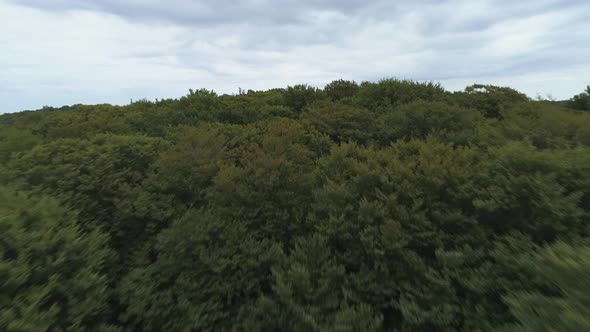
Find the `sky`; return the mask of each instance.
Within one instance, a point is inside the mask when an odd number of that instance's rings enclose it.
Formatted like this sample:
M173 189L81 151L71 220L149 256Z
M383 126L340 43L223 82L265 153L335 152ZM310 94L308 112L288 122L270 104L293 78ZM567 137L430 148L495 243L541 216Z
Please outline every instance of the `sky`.
M510 86L534 98L538 95L563 100L583 91L590 82L590 1L586 0L320 0L42 0L0 0L0 113L52 106L107 103L123 105L137 99L174 98L187 94L188 89L208 88L220 93L237 93L239 89L261 90L305 83L319 87L340 78L361 82L392 78L439 82L450 91L461 90L474 83Z

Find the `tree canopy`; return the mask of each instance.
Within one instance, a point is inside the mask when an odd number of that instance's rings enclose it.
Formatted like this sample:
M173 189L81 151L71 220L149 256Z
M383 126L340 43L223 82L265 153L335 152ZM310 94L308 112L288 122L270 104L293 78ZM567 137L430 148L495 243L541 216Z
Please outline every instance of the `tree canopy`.
M583 331L590 329L590 297L590 111L590 87L563 104L534 100L511 88L476 84L454 93L436 83L386 79L376 82L332 81L322 89L303 84L264 91L247 90L235 95L221 95L206 89L196 89L177 99L139 100L125 106L79 105L0 115L0 330L15 331Z

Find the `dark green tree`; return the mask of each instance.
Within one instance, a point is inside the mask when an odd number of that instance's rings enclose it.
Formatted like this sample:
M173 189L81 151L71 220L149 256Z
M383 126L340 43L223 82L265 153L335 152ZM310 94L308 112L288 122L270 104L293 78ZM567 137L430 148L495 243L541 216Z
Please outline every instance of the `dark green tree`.
M80 212L82 223L92 228L98 225L111 235L112 244L124 257L127 252L144 240L145 236L159 227L149 222L156 221L148 216L158 211L150 211L151 205L137 204L145 201L137 198L137 190L146 178L151 165L158 157L159 153L168 147L169 143L161 139L142 136L98 135L89 140L71 139L54 140L44 144L38 145L26 153L19 154L18 158L12 158L7 167L8 171L0 173L0 181L11 183L29 191L58 196Z
M321 102L314 105L305 110L301 117L302 121L310 125L320 132L329 136L333 141L337 143L349 141L353 141L364 144L369 142L374 131L375 121L374 114L365 109L351 106L339 103L327 102Z
M212 120L216 117L216 112L220 111L222 105L221 100L214 91L202 88L197 90L189 89L189 94L179 99L177 108L188 116L194 118L206 120Z
M53 198L33 196L4 187L0 187L0 329L4 331L71 331L95 329L101 326L106 329L109 310L110 283L106 273L112 263L112 253L108 247L108 238L98 230L84 231L78 226L78 214L62 206Z
M282 259L282 263L273 268L273 295L261 297L252 308L245 308L242 312L242 327L248 330L314 331L380 331L382 323L382 318L380 314L374 312L370 305L363 303L358 303L356 299L350 298L346 286L346 271L344 266L336 264L331 256L331 252L328 241L320 235L316 235L306 238L300 238L296 241L292 253Z
M319 89L310 86L306 84L300 84L298 85L290 86L283 92L284 104L296 113L300 113L305 106L309 105L318 100L325 98L323 92Z
M529 98L525 95L513 89L506 87L501 87L490 85L475 84L465 88L464 92L455 94L457 95L457 99L463 106L475 109L479 111L486 117L500 119L504 116L504 110L508 107L517 103L521 103L529 101Z
M444 99L446 94L445 90L440 84L431 82L420 82L407 80L391 79L384 79L376 83L364 82L360 85L359 91L355 95L353 99L354 103L370 110L382 110L397 106L418 100L435 101Z
M337 101L345 99L349 99L353 97L359 89L359 85L356 82L340 79L331 82L324 87L324 91L329 98L333 101Z
M505 329L509 331L584 331L590 329L590 246L586 243L579 243L572 245L562 242L558 242L532 255L533 265L525 263L532 271L532 273L540 276L548 286L545 290L521 291L505 295L511 311L518 321L516 325Z
M586 111L590 110L590 86L588 86L584 92L577 95L576 95L569 100L567 106L573 109L577 110Z
M30 130L13 128L2 126L0 126L0 164L3 164L7 162L15 155L20 152L25 152L31 149L42 141L42 138L32 134Z
M432 135L441 141L464 145L468 143L473 143L477 142L479 125L483 123L483 118L478 112L442 102L435 102L418 101L400 106L380 116L377 120L377 129L375 130L378 143L383 146L389 145L390 143L399 139L423 139L430 135Z
M239 220L224 220L209 212L201 211L193 211L176 221L173 225L158 236L155 252L155 261L150 265L133 270L125 278L120 289L121 299L128 307L122 318L125 324L130 328L145 331L209 331L228 330L239 325L238 314L243 308L253 306L259 294L270 287L271 277L271 267L278 258L279 251L270 241L258 238Z

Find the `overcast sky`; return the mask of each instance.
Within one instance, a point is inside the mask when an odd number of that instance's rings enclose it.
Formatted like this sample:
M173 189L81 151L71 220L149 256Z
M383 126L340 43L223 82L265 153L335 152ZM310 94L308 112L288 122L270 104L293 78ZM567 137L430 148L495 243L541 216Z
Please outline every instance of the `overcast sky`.
M320 87L337 78L375 81L385 77L438 81L450 90L459 90L474 83L486 83L513 87L531 96L551 94L556 99L567 98L582 91L590 82L590 0L584 0L324 0L167 0L0 0L0 113L39 108L44 105L57 106L79 103L101 103L126 104L131 99L181 97L190 89L209 88L221 93L236 93L239 89L265 89L305 83Z

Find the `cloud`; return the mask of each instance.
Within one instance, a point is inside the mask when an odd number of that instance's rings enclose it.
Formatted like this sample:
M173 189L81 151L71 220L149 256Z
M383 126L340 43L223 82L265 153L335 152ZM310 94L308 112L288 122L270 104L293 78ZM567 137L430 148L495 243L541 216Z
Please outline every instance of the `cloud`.
M49 105L108 102L122 104L130 99L172 97L183 95L190 88L208 87L222 93L236 92L239 87L247 89L264 89L302 83L322 86L334 79L376 80L385 77L396 77L439 81L452 90L477 82L511 85L531 95L552 93L556 98L565 98L579 92L588 82L590 47L586 40L590 32L590 3L584 0L542 0L532 1L485 0L359 1L355 0L337 1L305 0L297 1L243 0L194 1L184 0L159 1L23 0L0 0L0 48L0 113Z
M141 21L152 20L171 22L175 24L192 25L202 25L236 23L250 22L255 23L289 24L299 22L305 22L310 12L317 11L334 11L348 13L364 6L367 2L360 0L320 1L319 0L303 1L289 0L280 2L268 0L204 0L200 1L180 0L165 2L153 0L129 0L125 1L111 0L20 0L12 2L31 7L54 11L82 10L99 11Z

